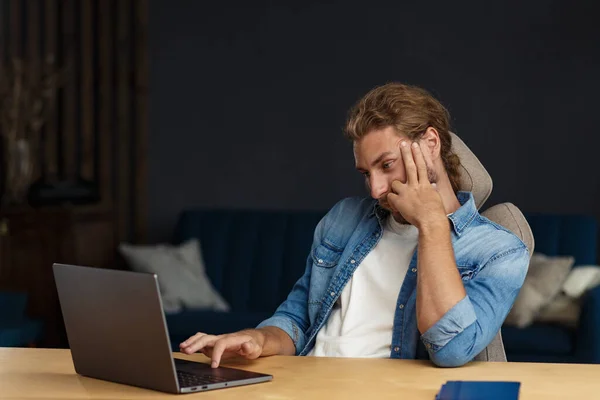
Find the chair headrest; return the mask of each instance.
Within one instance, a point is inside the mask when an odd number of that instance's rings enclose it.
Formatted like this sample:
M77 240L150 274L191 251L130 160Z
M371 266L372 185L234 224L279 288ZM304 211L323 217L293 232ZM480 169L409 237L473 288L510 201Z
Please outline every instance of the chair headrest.
M476 206L480 209L492 192L493 182L490 175L475 155L459 137L455 133L450 132L452 139L452 148L455 154L459 156L461 162L460 171L460 176L459 190L466 191L472 192Z

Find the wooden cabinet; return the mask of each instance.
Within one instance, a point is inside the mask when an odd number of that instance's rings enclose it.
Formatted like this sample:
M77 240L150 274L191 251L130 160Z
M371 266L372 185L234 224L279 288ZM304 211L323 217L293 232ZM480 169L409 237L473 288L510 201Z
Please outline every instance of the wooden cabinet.
M0 290L15 290L28 292L28 315L33 318L41 318L44 323L44 333L42 341L38 345L45 347L66 347L67 343L56 291L52 268L54 262L101 267L111 267L114 261L115 250L114 223L111 213L98 211L88 212L67 208L54 208L35 210L29 208L11 210L0 213Z

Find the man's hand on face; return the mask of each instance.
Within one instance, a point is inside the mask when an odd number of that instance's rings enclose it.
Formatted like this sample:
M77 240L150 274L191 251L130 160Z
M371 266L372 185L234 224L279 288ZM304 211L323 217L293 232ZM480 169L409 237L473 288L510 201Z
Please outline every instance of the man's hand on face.
M210 335L202 333L198 333L180 344L181 353L192 354L199 351L212 359L211 367L215 368L218 367L222 359L226 359L235 356L242 356L248 359L256 359L261 355L263 347L264 339L261 333L256 330L250 330L230 334L220 335Z
M421 148L417 141L411 144L409 141L402 141L400 147L402 158L404 162L407 178L406 183L396 180L391 183L391 191L387 195L387 200L391 207L396 210L410 223L420 229L424 226L447 219L442 199L434 185L429 181L427 168Z

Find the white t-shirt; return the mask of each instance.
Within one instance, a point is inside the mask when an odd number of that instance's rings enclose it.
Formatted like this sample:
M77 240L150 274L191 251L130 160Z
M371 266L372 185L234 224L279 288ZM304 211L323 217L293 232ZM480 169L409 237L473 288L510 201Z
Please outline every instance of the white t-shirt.
M324 327L319 331L314 348L307 354L310 356L389 358L391 351L392 332L396 305L400 290L418 241L418 230L412 225L397 223L390 214L386 222L381 239L357 268L338 299Z

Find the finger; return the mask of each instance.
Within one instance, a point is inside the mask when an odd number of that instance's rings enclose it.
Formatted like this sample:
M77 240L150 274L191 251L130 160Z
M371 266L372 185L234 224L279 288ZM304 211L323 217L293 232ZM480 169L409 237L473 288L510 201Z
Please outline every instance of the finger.
M227 345L226 344L224 340L221 340L216 342L214 348L213 347L211 366L212 368L216 368L219 366L222 355L225 350Z
M213 346L216 341L220 339L220 336L208 335L204 335L183 349L184 353L188 354L192 354L202 349L207 346Z
M197 333L186 340L184 342L180 343L180 348L189 346L192 342L194 342L198 339L207 334L200 332Z
M211 367L216 368L219 366L223 353L227 350L239 351L241 344L248 340L248 336L231 336L226 338L220 339L215 342L213 350Z
M180 351L189 354L196 352L191 350L191 346L197 343L202 337L206 336L206 334L199 332L180 344Z
M387 198L388 204L397 210L396 203L396 202L400 201L400 197L396 194L391 192L387 194Z
M401 141L401 150L402 156L404 163L407 176L407 184L418 183L418 176L416 166L413 157L411 149L408 141Z
M426 163L423 155L422 150L418 142L413 142L412 146L412 151L415 164L417 169L418 179L420 183L429 182Z
M249 342L242 343L238 352L240 355L244 355L244 356L249 354L253 351L253 347L251 341L247 341Z
M198 351L201 353L212 360L213 356L213 348L211 347L206 347ZM235 356L235 353L230 353L224 352L222 356L221 357L221 362L226 359L231 358L229 357Z
M258 358L259 354L257 353L258 349L258 345L251 340L242 344L240 349L239 354L244 356L249 359L253 359Z
M403 189L404 186L406 185L402 183L402 182L398 180L394 180L391 185L391 189L394 194L400 194Z

